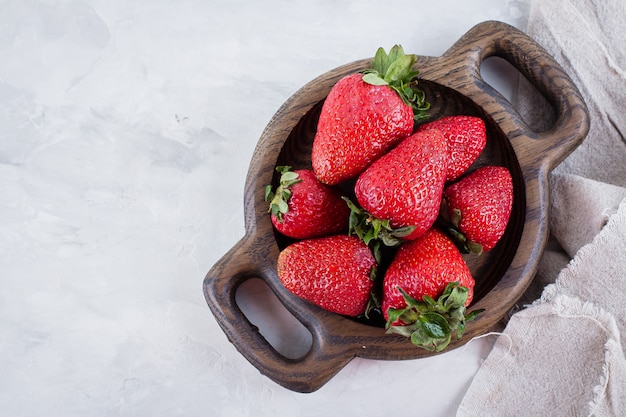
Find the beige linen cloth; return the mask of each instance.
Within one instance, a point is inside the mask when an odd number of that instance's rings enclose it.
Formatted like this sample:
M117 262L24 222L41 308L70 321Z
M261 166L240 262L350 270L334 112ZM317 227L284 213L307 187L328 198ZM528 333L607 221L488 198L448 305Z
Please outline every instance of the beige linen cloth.
M457 412L457 417L560 416L626 416L626 138L626 4L621 0L532 0L526 32L546 48L571 76L586 100L591 116L589 137L551 174L551 239L532 286L522 298L523 304L514 312L472 382ZM532 125L540 126L547 112L534 99L525 81L520 87L518 107Z

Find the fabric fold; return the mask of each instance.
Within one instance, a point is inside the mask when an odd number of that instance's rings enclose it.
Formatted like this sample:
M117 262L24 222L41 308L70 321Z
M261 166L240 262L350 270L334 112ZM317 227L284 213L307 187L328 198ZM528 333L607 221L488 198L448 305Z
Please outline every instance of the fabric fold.
M591 241L606 224L610 216L616 212L619 204L626 196L626 188L601 182L571 174L554 174L551 179L551 201L552 213L549 221L552 234L569 256L573 257L579 249Z
M511 338L500 337L469 389L456 417L480 416L485 417L554 415L559 416L618 416L617 411L625 409L626 405L619 389L624 380L626 366L616 324L611 314L590 303L559 294L548 302L539 303L513 316L510 323L518 333L510 334Z

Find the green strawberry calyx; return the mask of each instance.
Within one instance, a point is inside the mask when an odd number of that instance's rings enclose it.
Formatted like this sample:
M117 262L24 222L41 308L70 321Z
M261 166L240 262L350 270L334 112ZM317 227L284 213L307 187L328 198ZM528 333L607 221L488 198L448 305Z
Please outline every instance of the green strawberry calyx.
M351 211L349 218L349 235L355 235L367 245L371 247L376 258L380 263L380 244L390 247L394 247L399 245L403 242L402 237L408 236L415 230L415 226L407 226L396 228L392 228L388 219L382 220L375 217L355 204L347 197L342 196L343 200L347 203Z
M394 45L387 54L383 48L378 48L370 68L363 71L363 81L372 85L386 85L396 91L405 103L411 106L413 110L415 123L428 118L427 111L430 107L429 103L425 101L425 93L418 86L418 81L417 77L420 72L412 68L418 59L415 54L405 54L403 48L399 45Z
M388 334L397 334L408 337L414 345L432 351L440 352L448 346L454 336L457 340L461 338L465 331L465 323L474 319L485 310L475 310L467 314L465 304L470 290L456 282L452 282L447 284L442 295L435 300L431 297L426 296L422 297L422 301L417 300L409 295L401 288L397 287L402 294L407 305L405 308L399 309L389 308L386 329ZM397 326L397 322L403 323Z
M461 230L460 225L462 216L462 212L458 208L453 209L450 216L449 206L445 198L441 202L441 206L438 219L438 223L443 231L448 235L455 244L461 253L467 254L472 253L476 255L481 255L483 252L483 246L479 243L469 240Z
M275 216L279 222L283 222L283 215L288 212L288 202L292 194L290 187L295 184L302 181L299 177L298 174L292 171L290 166L277 166L275 170L281 174L278 186L274 192L272 184L265 186L265 201L269 203L269 212Z

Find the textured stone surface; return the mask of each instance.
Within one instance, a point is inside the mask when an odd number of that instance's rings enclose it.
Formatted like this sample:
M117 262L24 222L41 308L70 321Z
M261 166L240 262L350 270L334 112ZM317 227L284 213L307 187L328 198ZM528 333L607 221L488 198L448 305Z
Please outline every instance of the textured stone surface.
M263 128L280 105L301 86L327 70L374 54L376 48L401 43L407 52L438 56L476 23L494 18L524 28L528 2L495 0L420 2L401 0L388 5L372 1L133 1L35 1L0 0L0 363L0 410L10 416L196 416L288 416L371 415L383 410L402 411L405 403L394 398L409 396L424 416L452 415L481 362L493 344L492 337L475 340L464 347L433 358L402 362L354 360L317 393L304 395L287 391L263 376L234 349L215 322L202 295L202 281L207 271L243 234L243 188L248 164ZM257 320L266 320L267 337L297 351L303 333L285 318L272 319L276 306L264 303L249 307ZM489 69L506 93L507 70L496 65ZM291 332L275 328L273 320L286 323ZM252 285L262 299L267 289ZM243 303L260 299L246 294Z

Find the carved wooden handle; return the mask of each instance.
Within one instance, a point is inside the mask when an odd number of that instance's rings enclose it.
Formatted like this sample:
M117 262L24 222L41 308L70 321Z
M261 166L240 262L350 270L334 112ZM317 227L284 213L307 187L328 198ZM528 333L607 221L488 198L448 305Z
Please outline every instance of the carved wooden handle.
M312 347L306 354L296 359L289 358L276 351L259 332L257 327L250 322L237 305L235 298L238 287L246 280L252 278L260 278L269 284L276 280L269 276L276 273L264 259L272 259L271 252L263 242L248 236L241 240L225 255L216 263L206 276L204 287L206 299L218 322L230 341L250 363L262 373L281 385L294 391L305 392L315 391L330 379L354 357L358 342L350 343L339 335L333 336L331 331L325 327L323 317L327 313L318 311L316 307L300 303L295 303L277 293L286 308L303 323L312 334Z
M517 154L520 165L537 167L541 164L548 172L555 167L581 143L589 130L589 118L587 108L579 91L570 78L549 53L534 40L516 28L502 22L488 21L473 27L436 61L436 65L425 69L424 77L434 74L438 81L458 91L473 100L490 114L511 140ZM524 76L553 107L555 114L555 121L547 131L536 132L527 125L512 104L482 78L480 72L481 62L490 57L498 57L507 61Z

